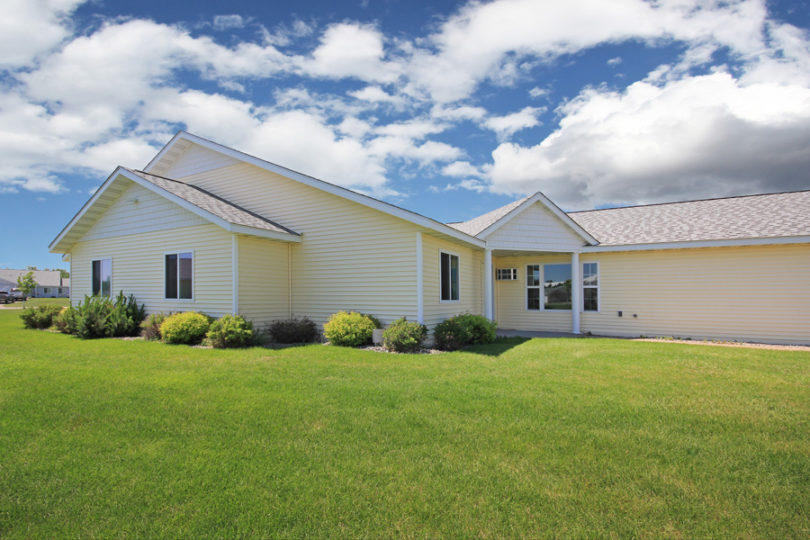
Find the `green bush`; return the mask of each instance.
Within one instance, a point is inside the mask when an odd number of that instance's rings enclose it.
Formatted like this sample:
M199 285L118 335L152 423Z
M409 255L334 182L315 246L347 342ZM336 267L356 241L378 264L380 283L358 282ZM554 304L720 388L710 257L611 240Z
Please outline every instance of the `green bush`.
M373 315L369 314L361 314L371 320L374 325L376 329L380 329L384 328L382 323L378 318Z
M53 323L59 332L66 334L76 334L78 319L78 312L76 308L70 307L62 308L62 311L53 318Z
M209 343L215 348L236 348L251 345L254 335L252 323L245 320L242 316L236 315L225 315L211 324L206 337Z
M427 329L424 325L417 322L408 322L404 317L392 323L383 333L383 343L386 348L398 352L416 352L420 350L423 342L427 335Z
M471 344L492 343L496 337L496 323L487 319L483 316L470 314L462 314L447 319L436 326L434 330L434 339L436 347L445 350L455 350Z
M198 312L184 312L174 314L166 318L160 326L160 331L163 339L166 343L179 344L196 344L200 343L208 331L210 326L210 319L205 315Z
M357 312L349 312L341 311L332 315L328 321L324 326L324 335L331 344L341 346L348 346L353 347L365 345L371 342L373 331L376 327L374 323L369 317Z
M145 340L152 341L161 340L160 326L168 316L162 313L152 313L140 324L141 331L141 335Z
M292 319L273 321L269 327L268 331L272 340L275 342L284 344L297 343L307 343L316 341L318 334L317 326L313 321L306 317L299 319L294 318Z
M52 326L54 317L58 315L62 308L56 305L43 305L24 309L21 314L21 318L25 328L34 329L46 329Z
M108 337L137 336L140 330L140 325L145 315L144 305L138 305L133 295L126 297L121 291L114 301L109 298L97 296L85 296L83 303L75 308L75 312L69 316L74 318L71 324L74 334L83 339L90 339ZM70 327L66 324L66 328Z

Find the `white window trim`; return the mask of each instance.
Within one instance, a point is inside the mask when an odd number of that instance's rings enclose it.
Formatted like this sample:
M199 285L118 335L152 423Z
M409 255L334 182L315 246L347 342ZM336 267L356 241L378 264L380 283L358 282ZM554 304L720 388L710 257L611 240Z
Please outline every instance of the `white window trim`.
M162 257L163 275L163 300L186 303L193 302L196 300L196 256L195 250L191 249L178 249L164 252ZM192 285L191 298L179 298L180 290L180 273L179 264L178 264L177 275L177 290L178 298L170 298L166 297L166 255L178 255L178 263L179 263L179 253L191 253L192 257L191 259L192 265L191 271L192 277Z
M524 266L540 266L539 286L528 286L528 279L529 273L527 268L526 272L524 302L525 311L533 313L544 312L554 313L559 312L564 313L573 311L573 297L572 300L572 309L545 309L545 265L562 265L566 264L571 265L571 263L561 262L550 262L546 263L528 263ZM540 288L539 299L539 309L530 309L528 306L528 288Z
M97 261L110 260L110 294L107 298L113 299L114 295L114 273L113 258L110 256L100 256L102 257L93 258L91 259L90 288L90 296L94 296L93 294L92 271L92 263ZM103 295L99 293L99 297L103 297Z
M503 267L495 269L495 281L519 281L519 273L517 267ZM500 277L502 271L509 271L509 279L505 279ZM512 275L515 275L513 280Z
M462 281L461 276L461 256L457 253L442 249L439 249L438 266L438 274L439 282L438 293L439 303L444 304L457 304L461 302L462 294L462 289L461 285ZM458 278L458 300L443 300L441 291L442 287L442 281L441 254L446 254L450 256L454 256L458 258L458 269L459 273ZM451 291L452 289L452 283L451 285Z
M600 313L602 305L601 298L601 272L600 263L597 261L586 260L581 262L582 267L580 289L581 287L581 302L580 311L583 313ZM585 277L584 266L586 264L596 264L597 279L597 283L596 287L587 287L589 288L597 288L597 310L585 310L584 306L585 300L584 290L586 288L584 284Z

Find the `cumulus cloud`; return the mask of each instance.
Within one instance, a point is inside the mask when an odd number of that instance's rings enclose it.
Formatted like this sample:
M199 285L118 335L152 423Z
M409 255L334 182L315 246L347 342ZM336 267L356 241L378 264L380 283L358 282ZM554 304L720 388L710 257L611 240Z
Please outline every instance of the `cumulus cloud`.
M72 34L68 15L85 0L5 0L0 18L0 68L15 68L28 65L41 55L57 46Z
M506 115L500 116L492 116L483 121L483 125L487 128L495 132L499 140L505 140L515 133L524 129L536 126L540 124L537 116L546 109L533 107L526 107L520 111Z
M354 23L340 23L329 26L322 36L319 45L309 58L301 59L299 63L301 69L308 75L333 78L344 78L351 77L369 81L391 82L396 76L390 65L383 62L385 54L383 34L373 26Z
M240 15L236 14L231 14L227 15L216 15L213 19L213 26L215 30L222 31L232 29L237 29L245 27L249 21Z
M500 144L492 153L493 161L488 169L493 191L500 193L526 193L539 189L561 204L570 207L585 207L600 202L656 202L682 198L685 192L691 197L726 195L747 192L800 189L807 187L806 172L810 166L810 89L804 86L770 83L742 84L728 73L719 72L708 75L688 77L658 85L648 81L636 82L621 92L589 88L559 110L562 115L559 128L536 146L526 147L511 143Z

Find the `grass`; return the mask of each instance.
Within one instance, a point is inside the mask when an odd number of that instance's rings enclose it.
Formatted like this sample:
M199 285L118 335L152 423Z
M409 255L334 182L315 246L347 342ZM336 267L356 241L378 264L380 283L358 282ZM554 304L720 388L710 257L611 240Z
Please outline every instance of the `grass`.
M63 335L22 329L16 312L0 312L0 537L422 537L723 537L806 538L810 533L810 358L809 353L592 339L505 340L469 351L436 355L391 355L316 345L278 350L219 351L124 340L83 341Z
M12 304L8 304L8 307L34 307L42 305L51 305L68 306L70 301L69 298L29 298L26 302L20 301L15 302Z

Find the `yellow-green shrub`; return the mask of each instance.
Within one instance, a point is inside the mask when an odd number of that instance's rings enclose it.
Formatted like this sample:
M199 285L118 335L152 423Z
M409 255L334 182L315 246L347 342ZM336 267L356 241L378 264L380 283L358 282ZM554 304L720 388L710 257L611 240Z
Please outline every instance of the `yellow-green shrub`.
M160 326L160 332L163 339L166 343L179 344L196 344L200 343L208 331L210 326L210 319L205 315L198 312L184 312L174 314L166 318Z
M334 345L355 347L365 345L371 342L373 331L376 327L375 323L367 316L360 313L340 311L332 315L328 321L324 326L324 335L330 343Z

